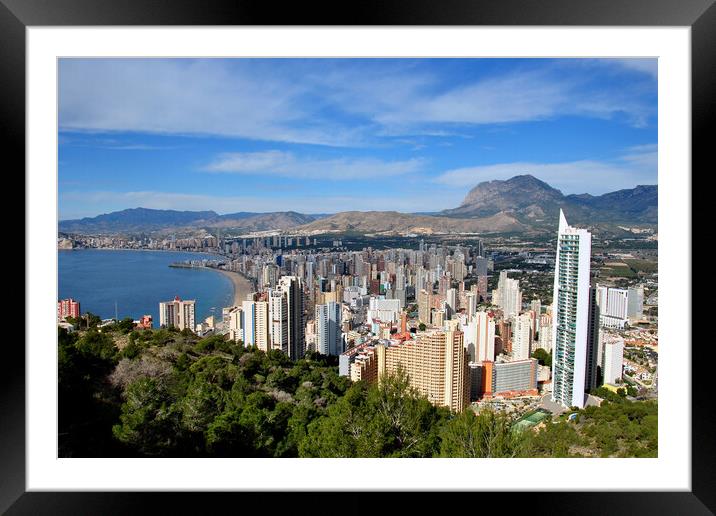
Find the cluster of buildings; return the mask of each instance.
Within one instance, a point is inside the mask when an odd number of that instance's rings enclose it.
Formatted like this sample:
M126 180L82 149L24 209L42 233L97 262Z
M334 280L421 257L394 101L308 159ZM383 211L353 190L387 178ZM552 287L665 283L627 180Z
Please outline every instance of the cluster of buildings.
M81 316L80 302L71 298L58 300L57 305L57 319L58 327L62 327L68 331L74 331L75 327L72 323L68 322L68 318L74 319L75 323L80 320ZM153 326L153 319L151 315L144 315L138 320L133 320L134 326L138 329L151 329ZM100 322L100 327L114 323L117 320L116 319L107 319Z
M435 277L436 290L431 280L421 285L416 297L418 330L407 331L406 312L396 316L400 318L399 329L392 314L382 316L392 327L387 333L372 327L369 336L340 356L340 373L354 380L380 381L381 376L401 368L407 372L413 385L435 403L459 410L474 401L496 397L536 396L541 392L551 392L551 400L565 407L585 405L588 392L602 383L612 384L622 380L624 339L602 330L624 327L629 319L638 320L641 316L639 291L612 289L591 284L591 235L587 230L571 227L560 213L552 305L543 307L539 299L523 302L519 281L508 276L508 271L501 271L497 285L488 300L486 285L487 267L476 267L484 258L478 257L469 268L469 274L475 276L470 289L447 272ZM551 354L551 368L540 365L534 355L539 348Z
M644 291L640 288L621 289L591 284L591 232L570 226L560 211L552 302L545 306L540 299L524 300L519 280L510 277L508 269L500 272L495 288L488 292L488 276L495 266L478 239L472 245L427 245L421 239L418 249L364 249L360 251L327 248L319 251L310 248L310 238L275 235L249 240L207 242L225 248L225 268L249 277L254 289L239 305L224 308L220 323L212 317L196 325L194 300L176 299L159 303L160 326L225 333L233 340L264 351L279 350L296 360L310 351L338 357L339 373L356 381L380 382L385 375L405 371L412 386L434 403L458 411L479 400L532 397L551 391L551 400L565 407L584 407L587 393L601 383L609 385L621 382L624 359L624 339L618 332L643 319ZM70 299L66 305L58 305L58 315L74 313ZM551 366L541 365L536 357L551 356ZM152 327L146 315L137 326Z
M224 309L225 317L228 321L228 332L231 339L243 342L245 346L255 346L262 351L281 350L293 359L303 358L306 350L306 318L304 284L302 278L295 276L281 276L273 287L269 287L264 291L252 293L240 305ZM342 335L338 327L341 308L334 302L316 307L317 312L314 326L320 327L320 347L328 354L336 354L342 350Z

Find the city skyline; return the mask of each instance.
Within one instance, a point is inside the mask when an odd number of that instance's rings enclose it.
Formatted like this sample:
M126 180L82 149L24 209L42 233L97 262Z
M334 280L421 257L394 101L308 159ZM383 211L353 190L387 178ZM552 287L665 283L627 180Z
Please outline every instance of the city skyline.
M470 188L480 182L529 173L568 194L594 194L656 182L657 130L656 60L536 59L102 59L61 59L60 64L59 153L58 190L60 219L80 218L138 206L160 209L269 212L291 210L306 213L391 209L410 212L456 207Z

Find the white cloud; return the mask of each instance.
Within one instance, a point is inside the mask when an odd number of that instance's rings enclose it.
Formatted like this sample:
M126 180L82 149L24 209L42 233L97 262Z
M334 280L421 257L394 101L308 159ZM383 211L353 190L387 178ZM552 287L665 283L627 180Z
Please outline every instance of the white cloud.
M392 176L416 172L421 169L424 163L422 159L413 159L401 161L387 161L371 158L363 158L317 159L297 157L291 153L274 150L269 151L249 153L223 153L202 169L207 172L222 173L272 175L285 177L332 180L345 180Z
M555 163L514 162L461 168L446 171L436 178L436 182L449 186L463 188L470 188L484 181L497 180L505 180L518 175L530 174L567 194L578 194L587 192L596 195L633 187L639 184L655 184L657 176L657 152L655 146L642 146L629 149L629 153L610 161L589 160Z
M322 122L306 123L309 113L299 98L307 91L298 83L285 80L278 76L254 73L250 60L236 60L230 67L226 61L207 59L202 60L180 59L63 59L60 63L60 96L59 117L61 129L85 131L131 131L153 133L214 135L265 140L333 145L343 145L355 138L355 129L337 127Z
M593 71L572 64L556 70L548 65L538 70L515 69L502 74L466 82L459 76L438 76L432 69L422 68L411 61L381 60L367 63L349 60L273 61L242 59L232 60L196 59L61 59L59 70L60 96L59 117L61 130L102 132L123 131L147 133L224 136L269 141L356 147L374 143L384 135L419 134L430 135L450 133L459 124L493 124L540 120L566 115L609 118L623 112L636 125L643 125L655 108L644 101L638 88L624 88L623 83L593 82ZM619 67L653 73L656 60L622 59L617 62Z
M379 69L337 70L327 80L331 90L328 97L348 111L366 116L381 126L380 134L394 135L447 133L445 124L468 124L475 125L498 124L541 120L568 115L574 115L601 118L610 118L620 113L625 114L634 125L643 126L653 110L637 92L614 87L608 81L596 86L590 82L594 73L571 64L558 67L546 66L537 70L519 69L466 83L446 84L443 78L433 77L400 67L393 69Z

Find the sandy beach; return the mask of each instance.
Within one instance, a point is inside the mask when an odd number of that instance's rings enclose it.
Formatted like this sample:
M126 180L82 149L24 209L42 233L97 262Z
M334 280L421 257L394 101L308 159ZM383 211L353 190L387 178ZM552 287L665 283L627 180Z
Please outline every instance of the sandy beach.
M233 306L240 306L243 301L246 300L247 295L251 293L253 289L251 281L239 273L220 269L215 269L231 279L234 289L234 293Z

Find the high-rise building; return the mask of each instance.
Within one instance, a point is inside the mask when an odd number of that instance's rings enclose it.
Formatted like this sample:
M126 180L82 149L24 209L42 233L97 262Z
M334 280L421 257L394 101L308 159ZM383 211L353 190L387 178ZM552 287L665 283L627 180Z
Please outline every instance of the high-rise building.
M79 319L80 315L80 303L71 298L58 301L57 306L57 321L64 321L67 317L71 317L75 319Z
M475 274L477 278L477 282L476 282L478 298L483 301L487 301L487 286L488 260L481 256L475 257Z
M538 337L538 342L537 347L538 347L548 352L552 352L552 336L553 334L552 319L551 315L545 315L540 316L539 322Z
M583 407L585 402L585 387L587 383L587 356L591 353L590 344L594 339L589 337L590 317L590 279L591 235L589 231L569 226L560 209L553 296L553 346L552 371L553 385L552 400L566 406Z
M453 288L448 288L446 292L446 312L447 318L451 318L453 314L457 312L458 308L458 303L457 301L458 297L457 293L457 289Z
M537 338L537 334L539 330L539 321L541 313L541 299L533 299L530 303L530 310L532 313L532 330L533 340Z
M451 330L449 331L434 331L419 333L416 340L388 346L376 345L378 376L379 380L386 373L395 373L400 366L407 374L410 384L424 395L435 405L448 407L460 413L469 403L470 395L470 374L468 366L468 356L463 344L463 332Z
M302 358L305 352L305 324L303 283L301 279L295 276L285 276L279 279L279 289L285 294L287 302L288 318L288 355L291 359L296 360Z
M469 320L473 319L477 310L477 305L479 297L477 293L473 292L468 292L465 294L466 306L466 312Z
M585 392L588 392L597 387L597 367L599 364L599 357L600 315L600 311L597 302L597 289L590 286L589 293L587 339L587 348L585 374Z
M315 306L315 334L316 350L323 355L330 355L337 356L343 353L343 338L340 324L341 320L342 305L340 303L331 302Z
M475 359L477 362L490 361L494 361L495 357L495 322L491 314L485 311L480 311L475 313L476 332L477 332L475 348Z
M240 307L232 307L229 312L229 328L229 338L235 342L243 341L244 337L243 330L243 309Z
M642 285L637 287L628 289L628 306L627 311L629 321L635 321L642 320L643 316L643 312L644 290Z
M256 346L263 351L268 351L269 347L269 303L265 301L246 300L242 302L243 320L243 341L245 346Z
M525 360L530 358L532 338L532 318L530 313L524 313L515 317L513 328L512 341L512 358L515 360Z
M159 302L160 326L165 327L175 327L181 329L195 330L195 300L181 300L177 295L173 301Z
M600 325L606 328L619 329L623 329L628 321L628 290L602 286L597 287L597 296L596 300L600 313Z
M507 278L507 271L502 271L499 278L498 287L493 293L493 303L501 308L506 319L519 314L521 310L522 300L522 294L519 285L519 280Z
M622 379L623 354L624 346L624 339L616 336L605 337L603 344L602 367L603 383L615 384L617 380Z
M288 355L288 308L287 299L283 292L279 291L271 291L268 297L269 301L269 315L270 325L269 329L270 339L270 348L282 351Z
M428 291L424 290L420 290L418 296L418 318L421 323L427 324L431 324L431 316L432 300L431 302L432 295Z
M270 338L269 333L270 329L269 318L269 303L266 301L255 301L255 344L259 350L266 352L270 349Z
M439 309L433 309L431 315L431 322L432 326L439 328L443 327L446 319L446 311L443 309L437 310Z

